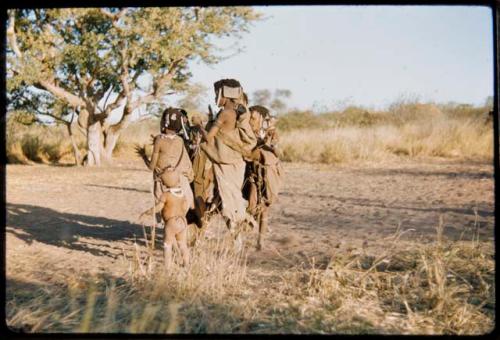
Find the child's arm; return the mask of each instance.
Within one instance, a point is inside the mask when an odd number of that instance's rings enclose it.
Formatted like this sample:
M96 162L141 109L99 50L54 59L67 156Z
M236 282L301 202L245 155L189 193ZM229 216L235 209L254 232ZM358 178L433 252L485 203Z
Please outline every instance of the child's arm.
M150 162L146 154L145 148L144 146L136 145L135 146L135 150L137 154L144 162L147 167L149 167L149 164Z
M149 161L149 166L148 166L150 170L155 170L156 166L159 156L159 152L160 146L159 147L160 140L161 139L157 137L154 143L152 157L150 163Z
M147 215L151 215L153 212L156 213L161 211L165 205L165 201L166 202L164 195L166 194L163 194L161 198L159 203L158 203L153 207L143 212L139 217L141 219L147 216Z
M185 196L183 200L182 201L182 205L183 211L185 211L186 215L189 209L189 205L187 200Z

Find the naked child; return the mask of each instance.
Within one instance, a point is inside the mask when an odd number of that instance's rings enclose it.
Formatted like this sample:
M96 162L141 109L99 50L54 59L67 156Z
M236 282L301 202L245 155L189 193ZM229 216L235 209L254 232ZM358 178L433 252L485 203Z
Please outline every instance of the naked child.
M189 250L187 244L187 224L186 215L189 209L187 198L183 189L180 185L180 177L177 170L173 167L167 167L160 176L160 179L164 188L162 193L158 201L154 207L144 212L140 215L141 220L154 213L160 212L165 226L164 231L164 257L166 270L170 267L172 259L172 247L176 240L182 255L184 265L188 265L190 260Z

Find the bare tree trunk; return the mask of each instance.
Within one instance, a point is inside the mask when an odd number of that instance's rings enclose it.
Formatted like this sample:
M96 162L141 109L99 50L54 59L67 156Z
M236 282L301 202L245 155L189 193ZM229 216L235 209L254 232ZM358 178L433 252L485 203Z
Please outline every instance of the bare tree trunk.
M108 163L112 163L112 155L117 143L121 133L130 123L132 108L127 105L124 109L123 116L119 122L111 126L106 130L104 143L103 144L104 148L102 158Z
M120 135L120 131L114 131L114 129L110 128L107 132L105 137L103 155L102 155L104 160L108 163L112 163L112 157L113 151L116 145Z
M101 166L101 156L102 144L101 139L102 141L101 134L102 134L101 129L101 123L98 121L88 125L87 133L87 146L88 150L87 161L86 166Z
M76 166L80 166L82 164L82 160L80 152L76 143L72 129L71 123L66 124L68 131L73 149L75 160L75 164Z

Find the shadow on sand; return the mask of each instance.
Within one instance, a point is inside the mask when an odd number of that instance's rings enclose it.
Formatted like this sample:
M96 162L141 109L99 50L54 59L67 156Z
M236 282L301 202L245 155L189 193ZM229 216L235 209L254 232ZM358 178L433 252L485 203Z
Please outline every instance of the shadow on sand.
M143 235L142 226L125 221L110 219L102 217L88 216L61 212L48 208L30 205L18 204L7 204L6 231L29 243L36 241L50 245L88 252L94 255L116 257L117 255L106 250L120 249L111 247L108 242L119 241L133 241L137 238L137 244L143 244ZM82 238L89 238L94 239L95 243L78 240Z

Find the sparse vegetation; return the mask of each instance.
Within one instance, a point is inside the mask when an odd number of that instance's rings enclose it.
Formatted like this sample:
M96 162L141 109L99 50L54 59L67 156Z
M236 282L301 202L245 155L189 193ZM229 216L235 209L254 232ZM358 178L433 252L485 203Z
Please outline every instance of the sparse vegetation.
M387 111L370 111L357 107L349 107L342 111L317 114L308 111L300 112L296 111L280 116L278 122L284 161L335 164L356 161L377 161L399 157L413 158L424 157L440 157L460 159L473 159L487 161L493 158L493 129L491 121L487 121L488 107L475 107L468 105L439 105L402 102L392 104ZM67 139L62 129L53 127L39 127L38 129L17 131L8 135L7 152L9 163L26 163L25 159L36 162L42 162L41 154L51 154L47 156L53 163L61 160L70 150L67 145L57 148L57 143ZM151 140L150 135L158 133L158 120L153 118L130 125L123 131L115 151L115 155L127 158L134 157L134 144L149 144ZM79 145L84 153L85 147L83 136ZM51 135L50 141L41 135ZM29 132L31 137L22 137Z
M247 267L244 253L234 254L228 244L218 240L202 240L193 250L193 262L189 268L175 267L167 275L163 271L159 249L153 257L147 248L136 246L135 253L124 254L123 259L130 267L129 275L124 278L100 277L81 279L69 278L64 286L41 287L37 290L12 293L7 291L7 323L12 329L30 332L72 332L207 333L335 333L358 334L362 333L397 334L482 334L490 332L494 326L495 295L494 288L494 252L491 244L477 240L466 242L449 242L443 240L438 226L437 241L425 244L400 240L401 232L383 240L388 246L386 252L381 254L367 254L362 249L333 253L327 265L316 264L314 258L296 263L281 273L274 273L261 269Z
M387 244L386 253L369 253L362 248L346 249L332 248L331 256L325 261L312 258L284 258L286 264L280 271L247 265L245 253L235 254L224 241L202 240L193 248L193 260L189 269L176 266L166 275L161 268L162 251L158 247L153 255L147 247L139 245L124 252L121 260L129 269L128 275L120 277L108 275L80 277L66 276L66 283L57 282L24 287L20 282L7 286L7 323L12 330L28 332L236 333L447 334L483 334L494 330L496 304L494 275L495 259L493 245L486 241L448 241L443 239L440 224L435 242L425 243L407 238L403 241L397 232L392 238L376 239L369 241ZM315 115L309 112L294 112L280 117L279 126L284 161L334 164L359 161L380 161L424 157L441 157L490 161L493 153L492 126L484 121L484 109L465 106L448 107L418 104L392 105L388 112L374 112L352 107L343 111ZM10 121L7 133L7 156L10 163L57 162L73 162L71 151L63 127L30 126L14 125ZM115 151L118 157L133 158L133 144L150 144L150 135L158 132L158 120L145 120L125 128ZM84 139L77 139L80 147L84 151Z
M358 108L350 107L343 111L315 115L310 112L296 112L280 117L278 127L283 131L281 144L284 161L334 164L362 160L378 161L398 157L416 158L421 157L440 157L460 159L476 159L486 161L493 160L493 126L486 118L488 108L476 108L469 106L439 106L427 104L393 104L387 112L371 112Z
M64 162L73 163L73 158L72 149L65 130L63 126L54 126L36 125L26 126L12 119L8 119L6 130L6 154L8 163L13 164L28 164L37 163L52 164ZM82 142L81 149L84 150Z

